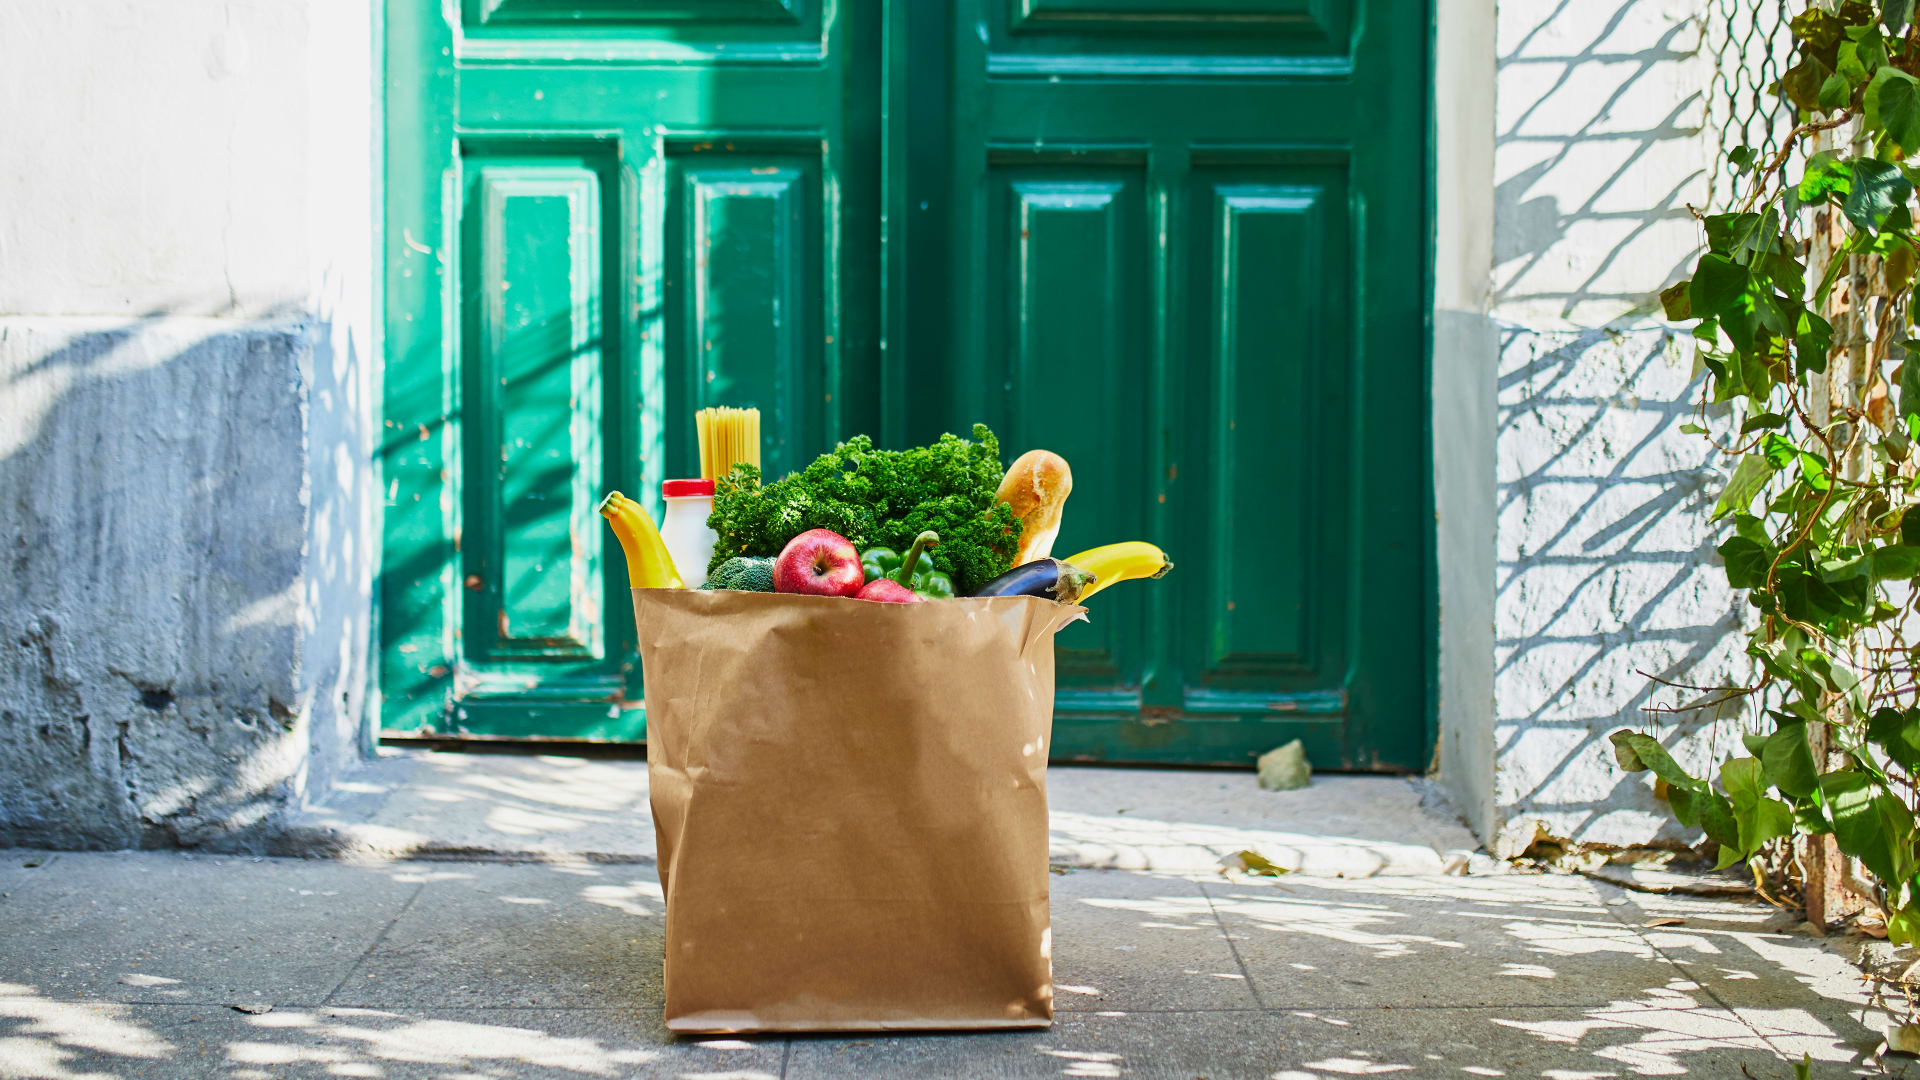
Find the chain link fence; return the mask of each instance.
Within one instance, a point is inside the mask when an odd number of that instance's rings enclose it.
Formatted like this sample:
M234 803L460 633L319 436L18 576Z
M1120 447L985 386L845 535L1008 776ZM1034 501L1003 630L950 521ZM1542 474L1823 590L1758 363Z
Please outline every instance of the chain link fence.
M1735 146L1747 145L1769 160L1792 128L1792 108L1767 90L1790 65L1792 41L1787 21L1809 6L1808 0L1707 0L1705 45L1713 61L1713 75L1709 85L1705 121L1709 135L1718 139L1717 156L1709 183L1708 206L1718 208L1736 195L1736 171L1726 157Z

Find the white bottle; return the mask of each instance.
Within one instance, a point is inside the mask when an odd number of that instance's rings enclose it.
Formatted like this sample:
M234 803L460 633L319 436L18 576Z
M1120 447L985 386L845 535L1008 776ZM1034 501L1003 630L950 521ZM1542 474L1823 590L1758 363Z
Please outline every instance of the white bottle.
M706 525L712 511L715 488L714 481L701 479L666 480L661 487L666 509L660 532L665 545L686 588L699 588L705 581L707 568L717 541L717 534Z

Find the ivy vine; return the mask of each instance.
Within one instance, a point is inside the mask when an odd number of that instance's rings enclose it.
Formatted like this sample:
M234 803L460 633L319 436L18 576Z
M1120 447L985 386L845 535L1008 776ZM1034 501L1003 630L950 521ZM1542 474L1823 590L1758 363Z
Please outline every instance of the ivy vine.
M1755 858L1797 835L1826 834L1868 870L1893 941L1920 941L1920 845L1914 810L1920 754L1920 645L1910 641L1920 578L1920 368L1906 346L1919 307L1912 291L1920 242L1912 210L1920 172L1907 161L1920 150L1920 34L1913 23L1914 0L1849 1L1793 17L1794 62L1770 91L1792 105L1796 124L1775 153L1735 146L1727 155L1742 177L1732 209L1699 215L1706 247L1688 279L1661 293L1666 317L1689 324L1706 377L1693 422L1684 426L1729 457L1731 472L1711 516L1729 530L1718 547L1728 580L1756 610L1745 643L1757 675L1749 685L1686 687L1699 696L1663 711L1743 712L1760 732L1743 735L1743 753L1721 762L1714 782L1688 774L1652 734L1623 730L1610 737L1619 761L1628 771L1652 771L1680 823L1705 830L1723 867Z

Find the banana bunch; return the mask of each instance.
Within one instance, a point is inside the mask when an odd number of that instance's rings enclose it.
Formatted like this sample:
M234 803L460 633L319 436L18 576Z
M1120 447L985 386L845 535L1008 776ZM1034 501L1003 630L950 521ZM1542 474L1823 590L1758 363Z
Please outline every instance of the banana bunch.
M1094 581L1079 593L1077 602L1084 603L1086 599L1115 583L1129 580L1159 578L1171 571L1173 564L1164 551L1152 543L1141 541L1128 541L1092 548L1063 560L1094 575Z
M623 549L631 587L681 589L684 585L657 527L645 510L618 491L611 491L597 509L609 522Z

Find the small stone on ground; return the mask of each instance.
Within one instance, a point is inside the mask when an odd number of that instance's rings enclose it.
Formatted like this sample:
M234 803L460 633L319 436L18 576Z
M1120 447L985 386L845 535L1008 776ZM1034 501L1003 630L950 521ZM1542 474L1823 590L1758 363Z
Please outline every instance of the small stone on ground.
M1260 756L1258 760L1258 783L1263 789L1276 791L1289 790L1307 787L1311 781L1311 767L1300 739L1296 739Z

